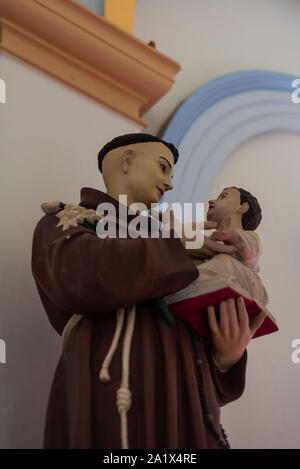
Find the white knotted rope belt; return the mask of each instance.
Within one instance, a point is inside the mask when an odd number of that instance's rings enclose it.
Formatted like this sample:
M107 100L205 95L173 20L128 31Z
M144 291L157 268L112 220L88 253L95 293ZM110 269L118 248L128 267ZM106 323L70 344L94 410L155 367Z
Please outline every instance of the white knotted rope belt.
M129 388L129 361L132 338L135 322L135 305L133 305L128 309L127 324L124 337L122 359L122 379L120 388L117 391L117 395L116 402L119 413L120 413L121 425L120 431L121 435L122 449L129 449L128 438L127 413L131 405L131 392ZM125 308L122 308L117 311L117 317L115 333L109 350L103 362L99 375L99 380L102 382L106 382L110 380L109 369L110 364L118 344L124 322ZM75 313L66 324L61 337L63 348L66 339L75 326L84 316Z

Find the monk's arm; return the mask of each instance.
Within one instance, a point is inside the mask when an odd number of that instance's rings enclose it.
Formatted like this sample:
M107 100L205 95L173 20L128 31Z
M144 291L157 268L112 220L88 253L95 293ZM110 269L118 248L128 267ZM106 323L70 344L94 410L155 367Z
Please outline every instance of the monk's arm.
M240 360L227 371L225 373L221 371L215 362L212 349L207 351L208 361L210 366L211 372L212 377L214 382L217 395L217 399L220 407L221 407L239 398L243 394L245 387L245 381L247 360L248 354L246 348Z
M46 215L39 223L35 231L32 250L32 272L36 282L46 295L51 298L58 307L74 313L96 315L113 311L142 301L167 295L185 287L199 275L196 267L185 251L179 239L175 237L165 238L127 238L123 239L113 238L100 239L94 232L81 226L64 231L60 228L56 228L57 220L53 215Z

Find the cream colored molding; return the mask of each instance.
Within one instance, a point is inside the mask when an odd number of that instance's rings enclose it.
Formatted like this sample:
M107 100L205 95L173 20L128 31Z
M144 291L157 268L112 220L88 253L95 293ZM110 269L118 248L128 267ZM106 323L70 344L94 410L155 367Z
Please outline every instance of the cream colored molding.
M18 58L98 102L141 125L147 124L139 118L167 93L175 81L175 76L181 68L179 64L91 10L74 0L0 0L0 49Z

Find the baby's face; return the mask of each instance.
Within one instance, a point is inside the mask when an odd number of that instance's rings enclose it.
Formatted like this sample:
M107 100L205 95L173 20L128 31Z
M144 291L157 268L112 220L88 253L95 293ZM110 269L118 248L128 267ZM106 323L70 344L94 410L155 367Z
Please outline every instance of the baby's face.
M207 213L207 221L215 221L220 222L226 217L236 215L241 208L240 197L240 193L237 189L233 188L226 188L220 194L217 199L213 200L209 200L209 209Z

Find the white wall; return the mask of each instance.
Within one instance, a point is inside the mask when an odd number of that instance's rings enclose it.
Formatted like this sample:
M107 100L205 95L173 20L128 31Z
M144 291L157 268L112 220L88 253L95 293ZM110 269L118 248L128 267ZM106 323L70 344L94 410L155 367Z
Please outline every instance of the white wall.
M268 291L270 298L269 309L278 320L280 332L255 340L248 346L249 358L244 395L237 401L222 409L222 421L233 448L300 448L300 410L299 406L300 364L291 363L291 341L300 337L299 302L297 298L300 269L300 189L299 184L300 162L299 154L300 136L289 134L267 134L246 142L234 151L219 170L209 193L209 198L217 196L223 188L232 185L250 190L259 198L263 212L263 220L257 231L262 240L263 252L260 275ZM146 131L150 133L159 132L179 104L205 83L219 76L236 71L252 69L279 71L300 76L299 52L300 34L300 2L291 0L170 0L138 0L135 23L135 35L145 41L154 40L158 49L179 62L182 68L171 91L143 117L149 124Z
M6 341L6 364L0 364L0 448L40 448L42 444L45 413L53 375L60 353L60 342L56 332L52 328L40 301L31 272L31 248L33 231L37 222L43 214L39 205L44 201L60 200L72 203L79 203L81 187L88 186L105 190L97 165L97 153L106 142L117 135L142 130L137 125L8 55L0 54L0 78L5 80L7 89L6 104L0 104L0 139L1 145L0 172L1 176L0 195L1 202L0 263L1 282L0 287L1 310L0 321L0 338Z

